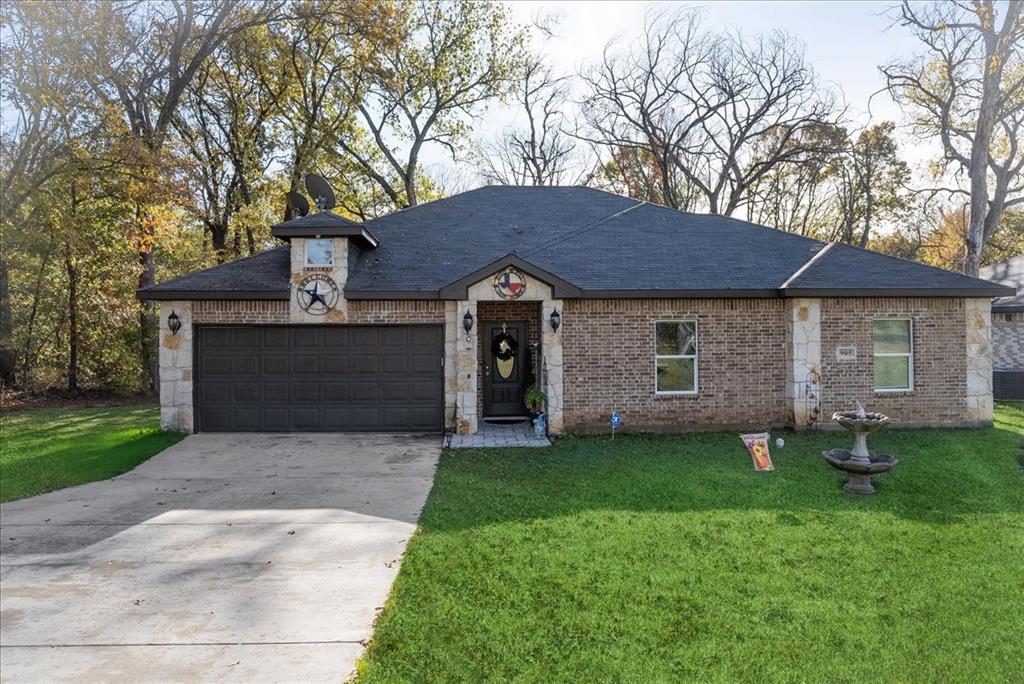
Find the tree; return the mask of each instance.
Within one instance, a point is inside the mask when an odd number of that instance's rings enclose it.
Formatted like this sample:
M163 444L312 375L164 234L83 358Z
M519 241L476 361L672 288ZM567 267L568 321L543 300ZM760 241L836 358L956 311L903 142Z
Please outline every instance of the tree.
M1024 202L1021 172L1024 167L1024 150L1020 144L1024 110L1024 23L1021 0L996 3L991 0L940 2L923 5L904 0L897 10L897 22L911 31L923 45L925 51L916 58L882 67L890 94L911 115L914 128L920 137L941 140L944 154L940 171L953 171L954 178L966 173L969 189L954 187L950 191L970 198L970 225L966 234L964 272L977 276L983 250L1005 210Z
M496 141L482 147L480 162L483 178L495 183L509 185L558 185L579 183L587 176L586 172L571 167L577 143L562 129L566 122L566 110L569 105L567 79L553 76L552 70L539 59L534 58L525 63L515 93L519 113L525 115L525 126L507 129Z
M381 46L369 67L350 82L349 98L357 104L358 118L372 139L379 161L358 145L358 137L338 134L333 142L368 177L373 180L396 207L416 206L420 181L420 154L425 144L441 145L456 159L470 129L468 122L487 102L507 95L525 58L523 31L510 28L506 10L493 2L459 2L422 0L400 3L390 30L395 39Z
M731 214L747 203L752 187L775 167L795 161L806 153L804 129L832 121L834 106L829 95L820 89L813 71L804 61L801 45L792 37L777 31L748 41L737 35L714 35L705 30L696 11L648 13L642 38L634 49L618 52L614 43L607 45L602 62L581 75L589 91L581 103L586 126L579 136L609 150L645 149L658 167L661 194L670 206L682 209L702 208L714 213ZM683 200L695 190L700 200L699 208L687 205Z
M256 236L252 226L236 226L233 244L228 244L229 231L241 211L255 202L254 188L260 188L276 151L270 136L271 123L280 115L288 82L283 65L272 58L267 26L253 27L229 40L206 61L186 90L185 102L172 121L182 149L182 163L189 186L196 189L188 195L188 208L206 227L218 262L224 261L229 253L240 256L243 233L248 254L256 252Z
M204 63L225 41L249 28L277 18L282 2L250 0L170 0L162 3L118 2L81 3L75 7L75 21L64 24L67 43L84 43L87 59L77 66L101 108L121 111L137 153L137 175L141 191L137 205L136 237L139 259L138 287L143 288L156 283L154 225L151 207L155 201L162 154L174 118L189 86ZM151 303L139 303L141 373L147 385L156 386L155 363L156 320Z
M893 136L895 125L891 122L883 122L862 130L844 151L842 162L839 167L837 199L841 218L840 241L867 248L874 227L881 221L896 218L900 212L907 208L908 197L905 189L910 177L909 166L899 157L898 147Z

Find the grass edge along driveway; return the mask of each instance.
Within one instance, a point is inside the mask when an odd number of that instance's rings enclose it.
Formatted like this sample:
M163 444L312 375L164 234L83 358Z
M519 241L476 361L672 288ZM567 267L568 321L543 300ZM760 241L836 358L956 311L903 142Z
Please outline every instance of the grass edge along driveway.
M359 671L359 681L1014 681L1024 660L1024 572L1024 476L1016 465L1024 426L1024 405L999 405L994 428L978 430L885 430L869 438L872 448L896 454L902 462L891 474L876 478L878 494L866 499L841 493L842 475L820 460L821 450L851 443L849 434L785 434L786 448L772 448L776 471L756 474L736 433L568 438L545 450L465 450L444 452L425 510Z
M183 438L181 433L160 431L159 426L159 407L132 405L119 407L31 409L0 414L0 501L8 501L115 476L124 473Z

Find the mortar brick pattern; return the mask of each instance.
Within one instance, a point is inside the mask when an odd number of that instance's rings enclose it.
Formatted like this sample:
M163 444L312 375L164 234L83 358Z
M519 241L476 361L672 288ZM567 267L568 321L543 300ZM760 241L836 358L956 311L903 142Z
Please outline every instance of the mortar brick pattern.
M194 324L214 324L218 323L233 324L276 324L289 322L289 302L285 300L196 300L192 302L193 320Z
M787 423L788 417L786 402L786 333L784 301L780 299L717 299L695 300L666 299L662 300L565 300L564 305L564 421L569 431L607 430L609 413L614 409L622 412L625 428L680 430L730 426L754 427ZM694 396L655 395L655 321L696 320L698 324L698 393Z
M868 410L887 414L896 424L957 425L966 422L967 366L965 300L940 298L875 298L853 299L826 298L821 300L822 371L822 423L828 422L833 412L852 409L855 401L861 401ZM914 388L912 392L880 393L874 391L872 321L881 317L913 318ZM855 362L837 362L836 346L855 346L858 354Z

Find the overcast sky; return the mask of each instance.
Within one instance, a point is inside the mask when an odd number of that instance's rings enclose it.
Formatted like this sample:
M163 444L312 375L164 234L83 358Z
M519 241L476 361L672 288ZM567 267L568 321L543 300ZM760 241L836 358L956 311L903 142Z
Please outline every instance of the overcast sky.
M848 116L855 125L887 120L901 121L900 111L885 93L874 95L885 85L877 67L897 57L909 56L919 50L914 40L904 29L890 26L892 22L885 14L893 2L855 1L788 2L776 1L661 2L543 2L522 0L507 3L516 24L530 24L538 14L555 14L561 17L554 39L539 39L535 31L534 47L546 55L558 74L573 74L599 58L604 46L617 37L627 44L631 38L640 35L645 13L650 8L699 7L705 15L708 28L740 32L748 36L781 28L805 44L807 60L817 72L821 80L841 93L848 107ZM512 112L493 106L478 123L477 133L489 140L511 121ZM924 162L929 155L928 150L904 142L903 151L914 167ZM445 156L435 150L428 161L435 164Z

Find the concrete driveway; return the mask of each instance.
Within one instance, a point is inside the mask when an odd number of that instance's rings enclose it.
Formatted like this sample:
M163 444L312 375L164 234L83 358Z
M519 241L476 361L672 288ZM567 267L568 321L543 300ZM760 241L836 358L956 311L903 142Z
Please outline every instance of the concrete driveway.
M0 505L0 677L4 681L341 681L351 672L398 570L399 561L430 489L441 445L438 436L305 434L259 435L193 435L123 476Z

